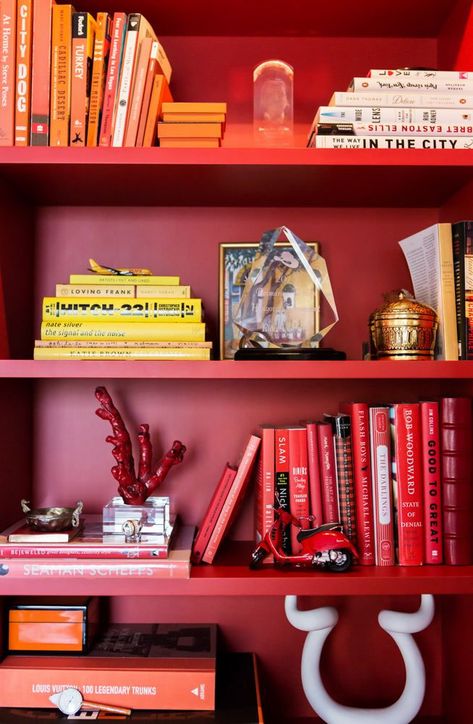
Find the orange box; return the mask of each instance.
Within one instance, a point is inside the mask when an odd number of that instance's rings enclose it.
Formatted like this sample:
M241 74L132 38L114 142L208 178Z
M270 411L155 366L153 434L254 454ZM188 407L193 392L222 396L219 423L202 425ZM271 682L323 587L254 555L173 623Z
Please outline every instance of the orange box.
M66 653L86 653L97 631L99 618L99 599L95 597L70 599L27 599L12 602L9 606L8 615L8 649L10 653Z

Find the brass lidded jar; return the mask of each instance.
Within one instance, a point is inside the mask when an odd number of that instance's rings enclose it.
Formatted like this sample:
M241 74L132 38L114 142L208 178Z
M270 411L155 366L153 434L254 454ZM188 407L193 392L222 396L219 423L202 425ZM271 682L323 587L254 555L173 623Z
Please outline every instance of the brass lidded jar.
M369 320L371 349L371 355L373 359L385 360L432 360L434 357L438 319L434 309L417 301L405 290L398 290L385 296L385 303L372 313Z

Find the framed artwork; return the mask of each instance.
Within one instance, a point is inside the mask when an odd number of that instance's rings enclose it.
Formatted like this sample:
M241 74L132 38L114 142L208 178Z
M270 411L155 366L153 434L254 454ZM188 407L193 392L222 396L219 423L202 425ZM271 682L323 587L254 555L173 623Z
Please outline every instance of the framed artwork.
M241 331L234 322L235 314L241 300L244 287L254 258L259 246L259 242L244 242L242 243L221 243L219 261L219 325L220 359L233 359L242 335ZM273 339L279 338L281 344L294 344L310 338L319 331L319 293L304 270L293 274L288 286L297 289L297 293L292 292L299 301L293 304L290 313L281 309L279 314L274 315L274 323L279 329L269 330ZM282 251L292 251L287 241L280 241L274 245ZM318 251L318 242L307 242L308 246Z

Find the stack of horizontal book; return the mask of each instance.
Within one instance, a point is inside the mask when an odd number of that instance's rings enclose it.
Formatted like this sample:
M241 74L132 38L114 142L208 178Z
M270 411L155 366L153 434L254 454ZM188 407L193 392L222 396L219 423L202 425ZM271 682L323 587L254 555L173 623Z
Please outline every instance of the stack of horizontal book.
M126 575L133 577L189 578L191 548L195 531L194 526L173 526L173 535L165 536L143 533L139 541L128 542L123 535L102 535L101 516L86 513L81 518L81 526L71 530L51 532L41 532L33 531L27 527L24 520L15 523L0 534L0 574L12 578L43 576L65 576L82 578L104 576L108 578L119 578Z
M162 102L162 121L158 123L157 132L160 147L219 147L224 136L227 106L226 102Z
M312 124L307 146L320 148L447 149L473 149L473 73L462 71L398 69L371 69L366 77L354 77L346 92L335 92L327 105L319 108Z
M69 284L57 284L55 297L43 298L41 338L35 342L34 359L87 359L206 360L210 359L211 342L206 341L202 299L191 297L190 286L181 284L179 276L159 276L151 275L133 276L89 274L70 274Z

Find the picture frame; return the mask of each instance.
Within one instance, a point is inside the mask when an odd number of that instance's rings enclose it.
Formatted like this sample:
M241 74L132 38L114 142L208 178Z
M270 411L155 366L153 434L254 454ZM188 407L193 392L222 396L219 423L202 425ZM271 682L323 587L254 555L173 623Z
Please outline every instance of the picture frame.
M233 315L240 302L247 275L259 246L259 242L222 242L219 246L219 355L221 360L233 359L243 333L233 324ZM310 284L314 294L313 314L309 322L310 328L305 330L305 335L308 339L320 330L320 294L318 289L314 287L308 278ZM274 245L282 250L292 248L287 241L279 241ZM307 242L308 246L319 252L319 246L318 242Z

